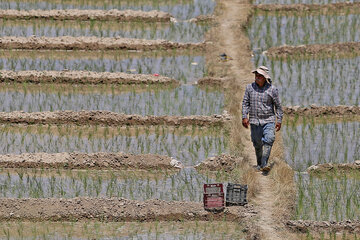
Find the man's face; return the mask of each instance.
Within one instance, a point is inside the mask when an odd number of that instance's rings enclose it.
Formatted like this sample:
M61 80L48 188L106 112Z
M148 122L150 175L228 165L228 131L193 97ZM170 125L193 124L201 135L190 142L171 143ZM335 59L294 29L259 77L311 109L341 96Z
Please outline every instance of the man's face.
M266 80L266 78L262 75L256 72L255 75L255 80L257 84L261 87L265 84Z

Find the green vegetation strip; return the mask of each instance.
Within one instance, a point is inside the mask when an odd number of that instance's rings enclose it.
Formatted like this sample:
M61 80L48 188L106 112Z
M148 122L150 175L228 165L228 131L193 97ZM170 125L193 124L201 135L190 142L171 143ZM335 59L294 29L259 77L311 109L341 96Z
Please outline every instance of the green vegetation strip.
M356 13L360 13L360 2L338 2L340 3L320 4L263 4L255 5L254 7L257 13L265 12L264 13L270 12L274 12L283 14L295 14L299 15L303 14L314 13L318 14L319 13L334 13L343 12L347 14Z
M0 201L0 221L17 221L21 220L30 221L81 221L96 220L106 222L133 221L196 221L211 221L218 220L235 221L240 222L256 215L256 212L251 204L243 207L231 207L220 213L213 213L204 210L202 203L190 202L162 201L157 199L145 201L128 200L121 198L89 198L57 199L53 198L41 199L30 198L26 199L1 198Z
M187 126L191 125L204 126L221 126L231 119L230 117L221 115L205 116L151 116L129 115L116 113L108 111L65 111L43 112L35 112L27 113L20 111L18 112L0 112L0 122L3 123L30 124L64 124L87 125L123 126L128 125L157 125L180 126Z
M101 72L79 71L12 71L0 70L0 82L13 82L22 83L26 82L33 83L60 83L83 84L171 84L175 84L180 83L174 79L167 77L157 75L141 74L131 74L119 72Z
M0 49L24 49L39 50L43 49L52 50L118 50L122 49L131 50L159 50L182 49L204 49L207 43L179 43L163 40L154 40L136 39L112 37L107 38L89 37L72 37L68 36L60 37L14 37L11 36L7 37L0 37Z
M127 10L121 11L116 9L108 10L89 10L70 9L66 10L32 10L28 11L20 10L0 10L0 18L7 19L40 19L63 20L104 20L129 21L159 22L170 22L172 16L168 13L157 11L151 11L147 12L139 11Z
M355 54L360 55L360 42L344 42L346 43L324 44L312 44L308 45L290 46L271 47L265 52L268 57L275 58L285 58L289 56L293 57L308 56L324 56L322 57L328 56L332 57L333 56L339 56L353 55Z

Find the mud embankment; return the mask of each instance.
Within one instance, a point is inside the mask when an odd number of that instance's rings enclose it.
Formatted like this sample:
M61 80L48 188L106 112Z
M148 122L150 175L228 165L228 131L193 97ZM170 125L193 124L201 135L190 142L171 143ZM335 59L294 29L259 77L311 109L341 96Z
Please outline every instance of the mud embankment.
M164 156L152 154L138 154L140 155L121 153L123 152L115 153L101 153L93 153L89 154L85 153L34 153L14 154L0 155L0 167L5 168L54 168L77 169L112 169L116 170L127 169L142 169L146 170L153 169L178 169L182 167L180 162L168 156Z
M8 71L2 70L0 73L0 82L13 82L22 83L26 82L31 83L59 83L82 84L171 84L176 85L180 83L174 79L169 78L164 76L160 76L141 74L130 74L119 72L114 73L110 72L100 72L78 71L17 71L19 72L12 71Z
M204 77L206 78L202 78L197 81L197 85L202 86L225 86L225 84L229 81L231 81L227 78L213 77Z
M217 156L208 158L199 164L195 166L196 169L202 171L219 171L217 170L231 171L240 166L240 164L244 164L243 159L245 158L241 157L238 157L224 154Z
M274 11L282 13L290 13L292 12L298 14L303 14L309 12L313 12L320 13L346 11L346 13L356 13L360 12L360 2L341 2L343 3L320 4L263 4L255 5L254 8L261 11L266 12L274 12Z
M14 10L10 9L8 10L0 10L0 18L5 19L9 19L24 20L33 19L56 20L91 20L112 21L116 21L127 22L131 21L152 22L170 22L172 17L169 13L158 11L149 11L149 12L129 10L119 10L115 9L107 10L81 10L77 9L59 10L31 10L27 11L23 10Z
M298 221L287 221L286 224L287 227L294 231L304 233L313 231L318 232L341 232L360 233L360 221L356 221L348 220L340 222L318 221L296 220Z
M309 107L303 107L295 106L287 107L283 107L283 110L286 115L295 116L293 115L306 116L312 116L314 117L328 115L360 115L360 106L346 106L342 105L336 106L320 106L312 105Z
M88 198L60 199L49 198L41 199L20 199L2 198L0 201L0 221L80 221L95 220L108 222L129 221L193 221L197 220L206 221L223 220L240 222L257 215L251 204L243 207L232 207L226 208L224 212L218 213L212 213L204 210L202 203L192 202L168 202L156 199L154 200L143 201L129 200L121 198Z
M288 46L286 45L278 47L272 47L268 49L268 50L264 52L267 56L274 58L284 58L288 56L293 56L297 57L304 56L320 56L324 57L329 56L337 56L356 55L360 55L360 42L344 42L346 43L324 44L301 45L297 46Z
M222 126L231 119L227 116L220 115L206 116L151 116L129 115L107 111L65 111L43 112L34 112L28 113L20 111L13 112L0 112L0 123L15 124L64 124L87 125L121 126L132 125L148 125L146 126L155 125L180 126L190 126L194 125L199 126Z
M0 49L24 49L39 50L43 49L52 50L122 50L159 50L182 49L204 49L207 43L180 43L163 40L152 40L129 38L122 38L118 37L110 38L86 37L73 37L69 36L57 37L16 37L11 36L7 37L0 37Z
M311 166L307 169L307 172L312 173L322 173L333 172L345 171L343 172L355 170L360 171L360 160L358 160L352 163L343 163L335 164L333 163L319 164Z

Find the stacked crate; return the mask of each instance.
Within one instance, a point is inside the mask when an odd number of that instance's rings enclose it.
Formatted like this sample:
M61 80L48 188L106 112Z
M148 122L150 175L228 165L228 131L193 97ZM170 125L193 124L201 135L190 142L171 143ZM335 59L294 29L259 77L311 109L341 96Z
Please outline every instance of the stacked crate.
M205 210L214 211L219 211L223 210L225 206L224 201L223 183L215 183L213 184L204 184L204 192L203 201Z

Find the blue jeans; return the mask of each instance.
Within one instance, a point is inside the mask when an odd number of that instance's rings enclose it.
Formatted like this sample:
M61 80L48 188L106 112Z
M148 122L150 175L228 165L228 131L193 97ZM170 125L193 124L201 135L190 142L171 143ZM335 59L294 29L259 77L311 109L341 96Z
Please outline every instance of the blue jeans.
M261 125L257 125L251 124L251 139L253 143L253 147L254 146L257 159L257 165L261 167L262 168L266 166L267 165L271 150L273 144L275 140L275 123L266 123L268 124Z

